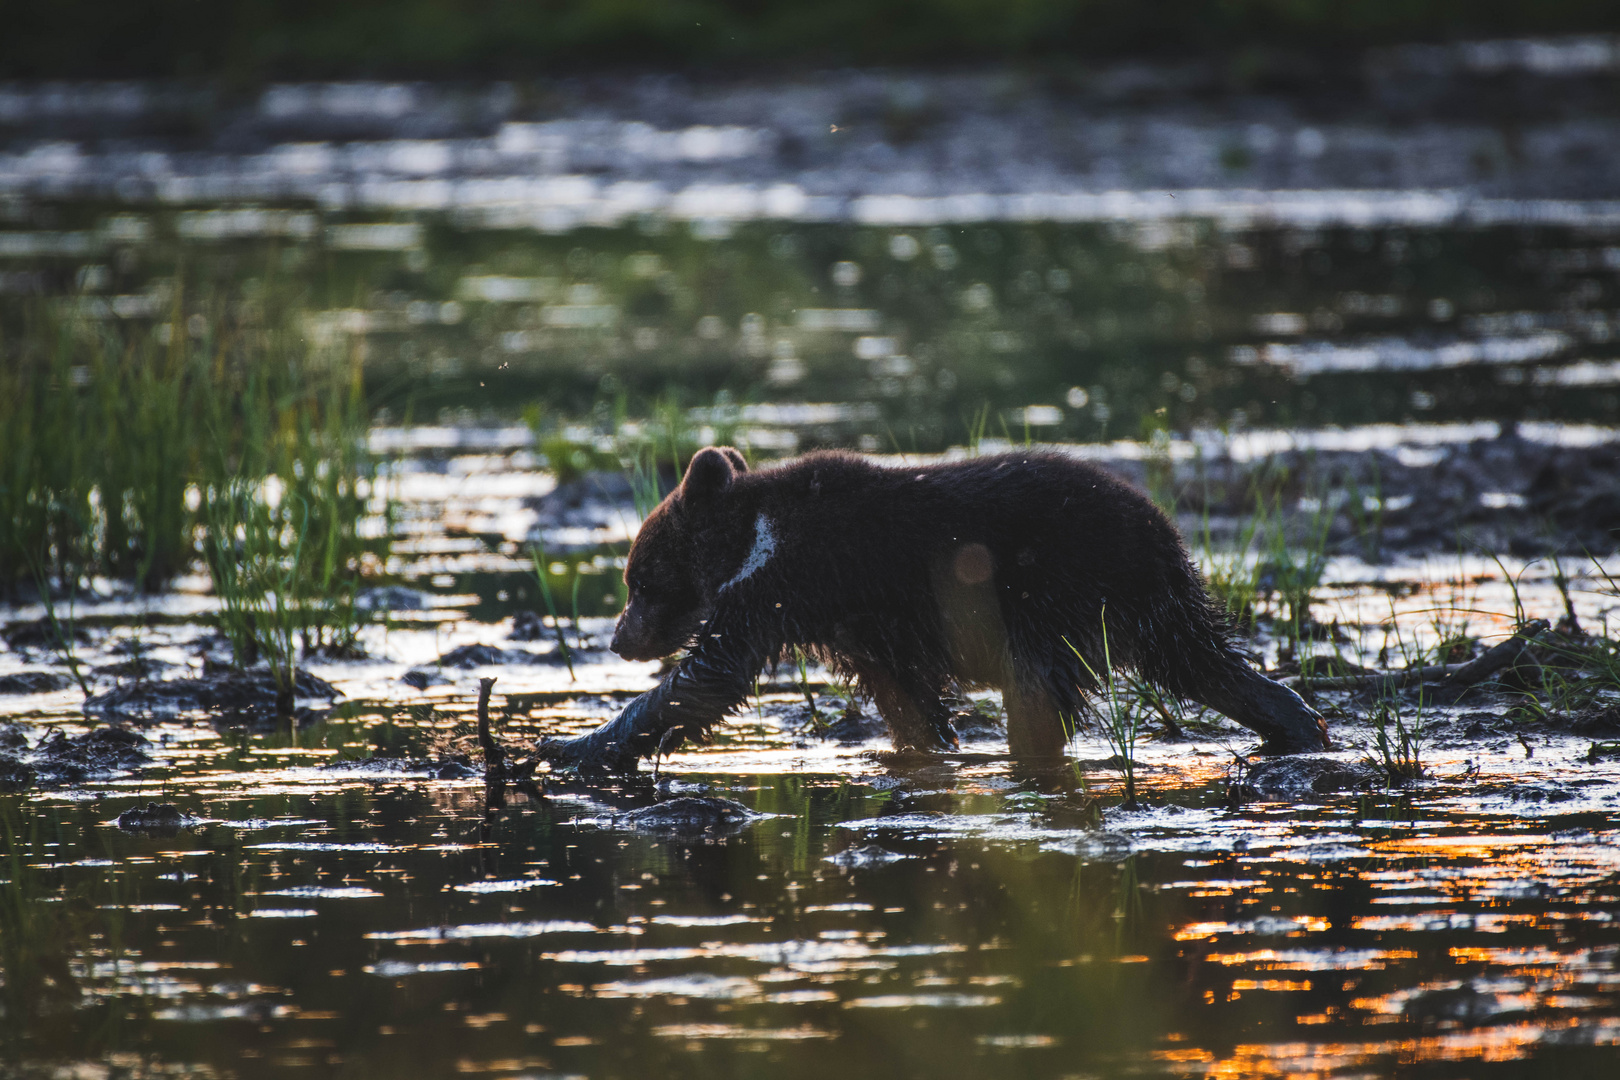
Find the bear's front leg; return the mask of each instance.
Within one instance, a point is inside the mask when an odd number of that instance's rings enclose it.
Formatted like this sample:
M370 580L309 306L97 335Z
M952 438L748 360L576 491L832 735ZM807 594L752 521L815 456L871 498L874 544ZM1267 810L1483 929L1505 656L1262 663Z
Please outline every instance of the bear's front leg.
M617 717L585 735L569 739L546 739L536 747L536 756L552 763L553 767L571 768L587 772L627 773L636 771L638 760L656 750L667 732L659 723L660 686L630 701Z
M770 644L741 634L724 633L713 619L695 647L654 688L632 700L616 718L586 735L564 740L548 739L537 745L536 755L558 766L590 771L634 772L640 759L677 747L688 738L701 737L744 702L767 655L775 651Z

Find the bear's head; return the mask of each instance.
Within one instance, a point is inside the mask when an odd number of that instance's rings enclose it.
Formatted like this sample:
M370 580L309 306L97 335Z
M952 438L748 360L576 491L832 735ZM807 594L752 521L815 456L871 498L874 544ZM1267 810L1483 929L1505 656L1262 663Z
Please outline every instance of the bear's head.
M712 553L699 550L698 536L720 497L747 466L742 454L734 448L707 447L694 455L678 488L667 496L645 519L630 549L625 572L628 600L616 623L611 649L628 660L653 660L669 655L690 644L711 612L714 602Z

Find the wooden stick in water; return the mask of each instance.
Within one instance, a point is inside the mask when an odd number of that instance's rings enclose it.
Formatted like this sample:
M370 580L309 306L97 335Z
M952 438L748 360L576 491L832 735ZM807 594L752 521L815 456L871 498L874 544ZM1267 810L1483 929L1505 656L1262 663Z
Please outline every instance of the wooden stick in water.
M492 678L481 678L477 710L477 735L484 756L486 779L497 777L503 773L505 765L505 751L493 738L490 731L489 714L489 704L492 688L496 680Z

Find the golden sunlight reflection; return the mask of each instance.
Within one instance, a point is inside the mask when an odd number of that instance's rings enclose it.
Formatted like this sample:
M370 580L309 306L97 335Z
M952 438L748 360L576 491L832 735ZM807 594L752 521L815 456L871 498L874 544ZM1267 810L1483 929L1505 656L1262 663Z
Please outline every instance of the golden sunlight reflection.
M1359 1069L1384 1069L1403 1064L1430 1061L1497 1063L1523 1060L1545 1043L1578 1033L1580 1045L1614 1046L1620 1038L1620 1023L1609 1022L1583 1030L1573 1021L1561 1024L1516 1023L1410 1039L1364 1042L1244 1044L1219 1057L1208 1051L1192 1049L1155 1052L1155 1056L1175 1074L1237 1079L1284 1077L1303 1080Z

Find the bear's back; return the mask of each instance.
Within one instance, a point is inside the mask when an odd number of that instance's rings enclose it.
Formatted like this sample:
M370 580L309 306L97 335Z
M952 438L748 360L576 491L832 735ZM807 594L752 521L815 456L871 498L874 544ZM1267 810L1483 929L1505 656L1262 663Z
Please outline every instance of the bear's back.
M817 452L740 477L737 490L753 508L780 515L802 511L846 525L860 521L869 530L897 529L906 533L961 529L976 533L1022 529L1080 528L1125 537L1162 532L1169 524L1147 497L1113 474L1091 463L1049 451L1014 452L917 466L881 464L842 452Z
M1017 452L912 466L879 464L846 452L818 452L738 477L725 507L713 517L703 549L742 553L764 528L773 539L772 570L805 581L857 583L863 592L909 592L920 585L931 562L965 543L982 543L990 549L998 566L1040 565L1059 578L1084 569L1086 575L1147 586L1159 584L1166 569L1185 564L1185 550L1174 527L1144 494L1097 466L1056 452Z

